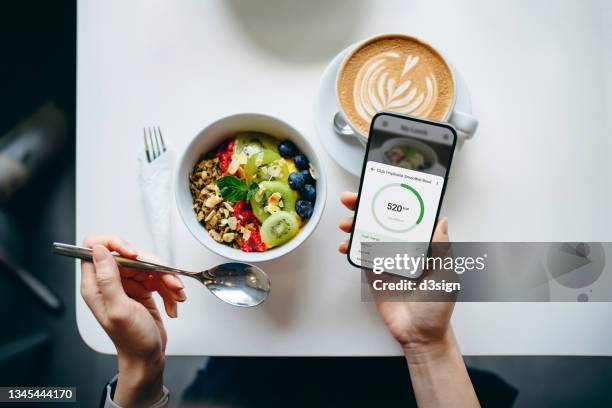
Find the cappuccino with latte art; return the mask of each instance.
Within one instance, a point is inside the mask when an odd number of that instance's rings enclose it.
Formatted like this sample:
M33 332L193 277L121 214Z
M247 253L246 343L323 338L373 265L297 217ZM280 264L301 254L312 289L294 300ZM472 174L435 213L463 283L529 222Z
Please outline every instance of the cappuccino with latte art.
M339 102L347 120L363 134L367 136L372 118L377 112L388 111L439 121L447 120L453 107L455 90L452 72L443 58L430 46L412 37L401 35L385 35L370 39L348 54L339 70L336 85Z

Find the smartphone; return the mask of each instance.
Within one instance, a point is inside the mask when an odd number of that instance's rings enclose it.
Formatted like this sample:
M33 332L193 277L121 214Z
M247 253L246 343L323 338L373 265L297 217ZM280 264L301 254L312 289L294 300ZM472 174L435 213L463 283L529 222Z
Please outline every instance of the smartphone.
M361 177L354 221L349 243L348 260L353 266L371 268L373 253L368 250L373 242L405 242L410 256L427 255L444 195L457 138L456 131L450 125L383 111L374 116L371 125Z

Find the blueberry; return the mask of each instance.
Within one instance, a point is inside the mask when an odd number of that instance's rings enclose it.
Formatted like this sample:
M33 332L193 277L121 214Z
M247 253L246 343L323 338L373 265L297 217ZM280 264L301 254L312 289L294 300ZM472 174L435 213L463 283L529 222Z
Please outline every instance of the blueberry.
M301 191L301 198L312 203L314 203L316 199L316 188L310 184L305 184L302 190Z
M298 200L296 204L296 211L301 218L307 219L311 217L312 216L313 210L312 203L308 201L304 200Z
M299 170L308 170L309 166L309 162L305 155L301 154L299 154L294 157L294 162L296 166Z
M316 182L311 175L309 170L301 170L300 173L303 177L304 178L304 182L307 184L315 185L316 183Z
M288 182L290 187L294 190L298 190L298 191L303 189L305 184L304 179L301 173L297 172L292 172L288 177Z
M291 158L298 154L299 152L297 147L293 142L289 140L286 140L279 143L278 148L280 155L284 158Z

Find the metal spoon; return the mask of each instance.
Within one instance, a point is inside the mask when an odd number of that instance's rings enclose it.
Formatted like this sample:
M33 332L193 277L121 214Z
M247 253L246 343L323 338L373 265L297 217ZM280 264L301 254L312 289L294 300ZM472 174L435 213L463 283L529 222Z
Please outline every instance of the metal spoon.
M257 306L266 300L270 291L270 280L263 270L255 266L244 263L225 263L201 272L191 272L136 259L126 258L114 253L113 254L118 264L127 268L159 273L170 273L194 278L204 285L219 299L234 306L245 307ZM88 261L92 261L92 249L54 242L53 249L56 254Z
M333 122L334 131L338 134L342 136L355 136L355 134L348 124L339 112L338 112L334 115Z

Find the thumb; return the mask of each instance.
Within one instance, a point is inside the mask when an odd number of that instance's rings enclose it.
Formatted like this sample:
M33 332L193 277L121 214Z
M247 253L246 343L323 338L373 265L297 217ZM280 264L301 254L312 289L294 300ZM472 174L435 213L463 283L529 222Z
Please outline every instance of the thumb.
M449 241L448 230L448 219L449 218L445 217L438 221L434 234L432 241L433 242L447 242Z
M93 248L93 258L97 284L103 299L105 303L109 303L109 305L113 305L127 297L122 285L119 271L115 260L106 247L99 245L95 245Z
M448 218L444 217L438 221L434 234L432 241L432 254L435 256L442 256L447 255L450 249L448 230Z

